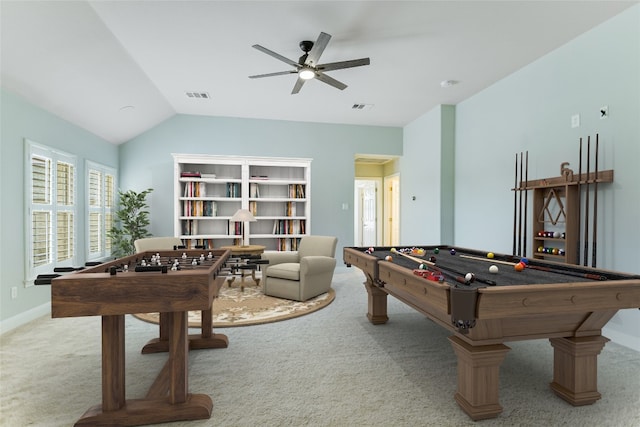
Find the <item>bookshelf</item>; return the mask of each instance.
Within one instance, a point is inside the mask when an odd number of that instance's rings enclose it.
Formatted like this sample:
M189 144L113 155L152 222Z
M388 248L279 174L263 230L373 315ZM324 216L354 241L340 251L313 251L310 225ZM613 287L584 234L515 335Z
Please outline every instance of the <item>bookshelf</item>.
M310 233L310 173L311 159L297 158L251 157L181 154L174 154L174 234L183 240L187 247L201 246L207 249L223 246L246 244L263 245L268 250L296 250L301 237ZM241 208L250 210L258 221L242 224L230 220L234 213ZM242 227L247 227L246 241L242 243Z

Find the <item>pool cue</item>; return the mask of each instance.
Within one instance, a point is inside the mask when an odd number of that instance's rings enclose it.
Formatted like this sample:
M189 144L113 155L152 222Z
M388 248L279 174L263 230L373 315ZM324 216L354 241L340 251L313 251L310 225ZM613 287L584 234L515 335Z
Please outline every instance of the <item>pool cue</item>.
M517 184L518 157L517 152L515 155L515 175L514 181L515 179L514 188L514 202L513 225L513 244L512 255L516 256L516 238L517 216L517 194L516 190Z
M527 214L528 210L527 206L528 196L528 189L527 191L528 183L528 150L526 151L525 168L525 173L524 196L525 200L524 203L524 232L523 251L522 256L526 257L527 245Z
M433 269L440 272L444 273L453 278L457 281L463 284L469 284L464 277L466 274L453 269L448 268L444 268L441 266L429 261L411 256L398 251L393 252L420 264L424 264L429 266ZM496 282L489 280L479 278L476 276L475 280L484 283L494 286L496 285ZM455 277L455 274L460 275Z
M522 187L523 165L523 154L524 153L520 152L520 175L518 185L519 202L518 225L518 251L517 255L520 256L522 253Z
M514 266L519 263L515 262L512 262L493 259L479 257L467 255L458 255L462 258L477 260L486 262L497 263L507 265Z
M582 168L582 138L581 136L579 147L579 169L577 185L577 215L578 227L576 241L576 264L579 265L580 263L580 243L581 209L581 190Z
M584 236L584 258L583 265L587 267L588 261L588 245L589 217L589 185L590 177L589 179L590 169L590 136L588 136L587 143L587 154L586 177L586 190L585 213Z
M593 231L592 254L592 258L591 267L596 267L597 236L597 220L598 198L598 163L599 141L599 135L596 133L595 158L594 187L594 202L593 225Z

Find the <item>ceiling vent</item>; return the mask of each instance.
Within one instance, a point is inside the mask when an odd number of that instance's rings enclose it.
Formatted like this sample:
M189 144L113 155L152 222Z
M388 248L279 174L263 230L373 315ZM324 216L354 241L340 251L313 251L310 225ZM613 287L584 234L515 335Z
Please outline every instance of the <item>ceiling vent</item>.
M371 104L360 104L356 103L358 104L353 104L352 109L357 110L369 110L374 106Z
M186 96L190 98L205 99L210 99L210 95L206 92L186 92Z

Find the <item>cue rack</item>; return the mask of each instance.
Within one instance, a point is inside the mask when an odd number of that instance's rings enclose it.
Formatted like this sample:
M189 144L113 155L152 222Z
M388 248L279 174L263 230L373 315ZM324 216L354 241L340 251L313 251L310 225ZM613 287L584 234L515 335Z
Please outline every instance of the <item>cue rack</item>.
M584 140L580 137L578 151L578 173L569 168L570 162L561 162L560 167L560 176L530 180L528 175L529 151L516 153L515 158L515 174L513 192L513 256L528 257L585 266L596 267L597 253L598 199L601 184L613 182L614 174L613 170L600 170L599 157L599 134L593 139L589 136ZM532 205L530 235L527 222L529 197L532 193ZM527 235L531 236L531 253L527 253L528 244Z

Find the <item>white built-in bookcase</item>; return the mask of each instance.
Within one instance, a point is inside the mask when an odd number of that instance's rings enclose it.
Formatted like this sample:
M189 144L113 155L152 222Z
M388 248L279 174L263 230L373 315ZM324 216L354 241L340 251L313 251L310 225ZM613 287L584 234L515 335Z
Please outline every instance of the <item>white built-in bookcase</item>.
M264 245L267 250L295 250L301 237L310 233L310 175L311 159L295 158L251 157L181 154L174 154L174 234L182 239L187 247L201 246L209 248L238 244ZM246 241L242 242L241 225L230 220L239 208L250 210L258 221L244 223L247 228Z

